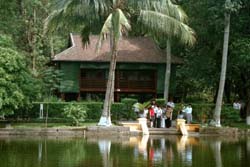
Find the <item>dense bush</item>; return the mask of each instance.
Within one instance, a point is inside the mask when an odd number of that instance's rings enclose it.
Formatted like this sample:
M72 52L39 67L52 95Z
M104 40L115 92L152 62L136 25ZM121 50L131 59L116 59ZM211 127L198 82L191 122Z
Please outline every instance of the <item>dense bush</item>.
M242 120L240 116L240 110L235 110L232 106L228 106L228 105L224 107L223 106L221 113L221 120L222 124L229 125L232 123L239 122Z
M156 99L156 104L159 106L165 106L166 104L165 103L165 99Z
M192 104L193 111L192 114L193 118L193 122L198 123L203 123L201 124L209 123L213 118L214 111L215 107L215 105L210 103L202 104L194 104L196 103ZM221 115L221 123L226 125L234 122L238 122L241 121L239 110L235 110L231 105L224 105L222 106ZM176 104L176 106L174 110L173 116L174 120L177 116L179 112L183 107L183 104Z
M64 112L64 114L66 117L71 119L72 120L72 124L76 126L78 126L80 122L84 121L87 115L87 113L88 109L86 105L76 104L70 103L68 104L63 108Z
M125 98L121 100L121 103L125 104L124 105L124 112L125 110L124 114L126 115L124 115L127 120L132 119L136 119L137 115L136 117L136 114L133 109L133 105L139 101L136 99L129 98Z
M0 77L1 75L0 82L0 116L5 117L3 116L14 114L15 111L20 111L21 108L26 109L30 106L30 100L40 95L35 96L36 88L36 84L34 79L32 79L30 72L27 70L25 62L24 57L14 50L8 48L4 48L0 47Z
M63 119L66 117L63 114L63 109L66 105L71 104L87 106L88 109L86 113L86 121L98 121L100 118L102 112L103 102L63 102L59 101L52 97L53 101L49 103L49 113L48 115L50 119L58 118ZM113 121L120 120L136 120L136 115L132 108L133 104L137 102L135 99L123 99L121 103L113 103L111 110L111 116ZM213 118L214 111L215 105L210 103L202 104L197 104L193 103L192 106L193 110L192 114L194 123L199 123L206 124L210 122ZM240 115L238 110L234 110L231 105L223 105L221 113L221 120L222 124L227 125L240 121ZM29 115L30 118L38 118L39 114L39 103L34 103L33 107ZM184 104L176 104L174 110L173 115L173 119L176 119L179 112L183 108ZM156 99L158 105L164 102L162 98L161 100ZM47 104L44 104L44 115L45 113Z
M100 119L101 113L102 113L103 103L101 102L86 102L86 104L89 110L87 112L87 119L92 121L93 120L95 121Z
M111 113L111 117L113 121L116 120L120 120L126 118L127 118L127 111L124 103L114 103L112 104Z

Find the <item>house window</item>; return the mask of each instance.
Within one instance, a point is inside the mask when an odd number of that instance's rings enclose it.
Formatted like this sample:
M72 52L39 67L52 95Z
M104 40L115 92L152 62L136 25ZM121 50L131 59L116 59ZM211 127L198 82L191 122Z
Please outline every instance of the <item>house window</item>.
M105 72L104 70L88 69L82 69L81 72L81 78L90 79L105 79Z
M136 81L150 81L154 80L154 71L150 70L137 70L139 71L125 70L127 71L123 70L125 71L120 71L119 79L121 80Z

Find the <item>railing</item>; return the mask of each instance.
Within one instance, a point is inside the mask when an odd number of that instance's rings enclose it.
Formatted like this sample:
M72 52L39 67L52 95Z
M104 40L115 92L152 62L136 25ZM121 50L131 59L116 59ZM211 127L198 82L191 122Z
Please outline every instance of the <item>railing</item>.
M128 92L139 91L148 91L152 92L156 91L156 86L154 81L134 81L120 80L115 82L115 89L120 91L120 92L124 91ZM80 87L81 91L105 91L106 87L107 80L99 79L90 79L82 78L80 82Z
M152 89L152 90L156 88L154 82L152 81L134 81L120 80L118 84L119 84L119 88L122 89L147 89L147 90Z
M88 79L82 78L80 82L80 89L83 91L105 91L106 87L106 82L108 81L101 79Z

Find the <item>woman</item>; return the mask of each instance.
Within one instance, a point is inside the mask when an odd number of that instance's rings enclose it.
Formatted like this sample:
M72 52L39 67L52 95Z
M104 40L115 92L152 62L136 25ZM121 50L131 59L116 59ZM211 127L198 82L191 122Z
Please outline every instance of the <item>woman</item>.
M172 123L172 116L173 108L171 106L167 105L166 114L165 124L166 128L167 128L171 127Z

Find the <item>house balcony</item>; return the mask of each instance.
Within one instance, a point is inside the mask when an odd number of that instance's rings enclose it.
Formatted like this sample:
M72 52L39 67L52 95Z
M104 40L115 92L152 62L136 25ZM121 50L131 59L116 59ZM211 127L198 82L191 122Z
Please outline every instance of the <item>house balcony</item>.
M115 92L121 92L127 93L125 92L142 93L155 93L156 91L156 83L153 81L132 80L116 80L115 83ZM80 88L81 92L105 92L106 90L106 86L107 80L103 79L93 79L81 78L80 83Z

